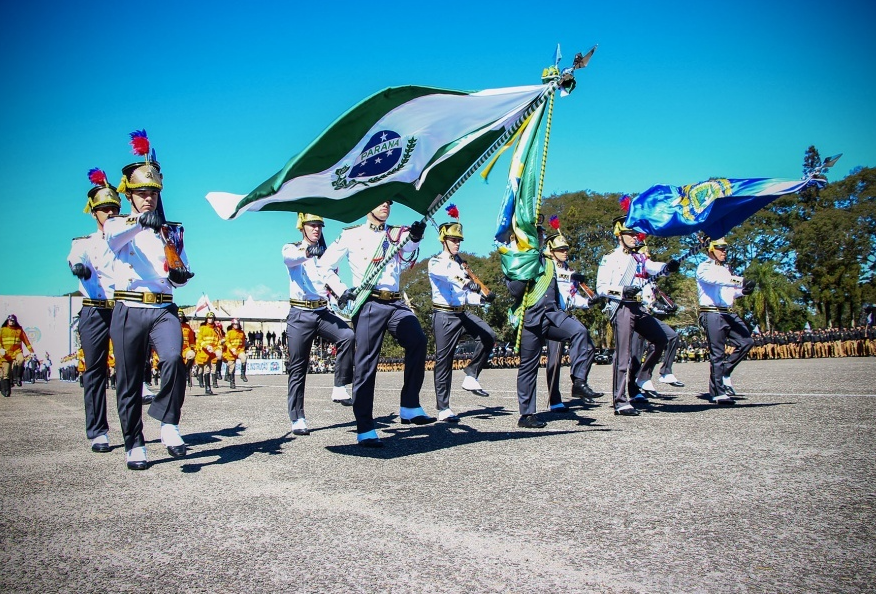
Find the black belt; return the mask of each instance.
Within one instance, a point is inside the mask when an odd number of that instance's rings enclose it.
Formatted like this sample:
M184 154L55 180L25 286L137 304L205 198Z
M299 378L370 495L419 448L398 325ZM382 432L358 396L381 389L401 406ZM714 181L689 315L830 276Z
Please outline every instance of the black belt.
M156 304L173 303L173 295L169 294L142 292L116 291L114 293L114 299L117 301L127 301L144 303L149 304Z
M378 300L385 301L392 301L397 300L401 298L401 294L400 292L385 290L371 290L371 297Z
M84 298L82 304L83 306L87 306L102 309L112 309L115 304L114 300L104 299L96 299Z
M730 313L730 308L724 307L700 306L699 309L700 313Z
M462 312L466 309L464 305L456 306L452 306L441 304L432 303L433 309L440 311L457 313Z
M317 300L298 300L290 299L289 301L291 306L296 307L308 309L317 309L322 307L327 306L328 301L323 299Z

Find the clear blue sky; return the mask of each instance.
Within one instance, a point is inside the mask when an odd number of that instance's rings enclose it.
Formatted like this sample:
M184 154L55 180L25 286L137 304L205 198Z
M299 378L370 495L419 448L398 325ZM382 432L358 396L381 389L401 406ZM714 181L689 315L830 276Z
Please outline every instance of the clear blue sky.
M280 254L282 243L300 239L291 213L248 213L233 222L220 220L203 197L210 190L244 194L272 175L334 119L363 98L387 86L414 84L470 90L537 83L558 42L568 66L575 52L600 44L588 69L579 72L577 91L557 103L544 194L581 190L639 192L656 183L685 184L716 176L800 178L804 151L814 143L823 155L845 153L830 179L841 179L853 166L876 166L876 4L846 1L553 3L505 2L410 3L396 6L361 3L224 2L32 2L9 3L0 24L3 108L0 114L0 218L5 255L1 294L57 295L77 289L65 261L71 238L94 231L94 221L83 211L90 167L102 167L116 184L123 165L135 160L127 143L130 130L146 128L165 174L164 203L169 218L185 223L187 251L196 277L176 295L178 304L193 304L203 291L213 298L287 298L288 281ZM468 238L462 249L487 255L507 171L507 156L487 184L473 177L455 197ZM401 205L392 212L391 222L407 224L418 217ZM434 231L428 231L421 258L439 251ZM330 242L342 226L331 222L325 230Z

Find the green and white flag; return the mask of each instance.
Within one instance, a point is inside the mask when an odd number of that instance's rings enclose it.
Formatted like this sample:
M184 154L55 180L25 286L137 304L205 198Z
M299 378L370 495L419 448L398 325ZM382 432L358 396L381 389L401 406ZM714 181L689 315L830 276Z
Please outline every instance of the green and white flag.
M207 199L222 219L232 219L244 212L260 210L306 212L345 222L351 222L365 215L377 205L387 200L397 201L424 215L439 194L443 194L482 157L499 138L515 124L531 105L553 90L549 84L468 92L413 86L388 88L366 99L345 113L275 175L245 196L220 192L207 193Z

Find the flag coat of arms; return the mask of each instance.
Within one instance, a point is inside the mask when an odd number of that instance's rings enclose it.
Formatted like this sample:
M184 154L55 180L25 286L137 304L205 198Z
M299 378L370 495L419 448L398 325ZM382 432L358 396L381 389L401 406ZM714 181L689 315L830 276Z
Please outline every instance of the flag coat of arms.
M246 196L212 191L206 198L220 217L231 220L244 212L260 210L306 212L345 222L356 220L384 201L393 200L425 215L437 196L448 190L536 101L549 91L548 84L467 92L416 86L388 88L366 99L345 113L281 170Z

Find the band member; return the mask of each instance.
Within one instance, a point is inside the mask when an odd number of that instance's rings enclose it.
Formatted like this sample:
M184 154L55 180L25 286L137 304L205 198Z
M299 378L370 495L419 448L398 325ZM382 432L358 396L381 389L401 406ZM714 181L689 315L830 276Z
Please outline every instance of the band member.
M405 351L404 380L401 392L399 415L403 424L431 424L437 420L427 415L420 405L419 394L424 379L427 341L417 318L406 304L399 289L399 277L402 266L413 262L425 229L425 223L417 220L410 228L388 226L386 222L390 213L392 202L387 200L370 211L364 224L346 228L327 249L321 260L321 266L332 268L346 255L355 286L361 285L367 269L384 261L391 246L404 241L409 234L410 240L392 258L381 271L367 299L353 316L356 348L354 356L353 407L357 425L357 442L366 447L381 447L382 443L377 435L373 418L373 405L377 366L385 331L389 331ZM355 298L355 289L349 288L337 299L341 308Z
M182 358L185 366L185 376L188 387L192 387L191 371L194 365L196 354L195 350L196 340L196 334L188 322L188 318L184 312L180 310L179 313L183 343L181 351Z
M248 381L245 376L245 367L247 358L246 351L246 337L241 328L241 325L238 319L232 319L230 327L225 337L225 344L223 352L223 357L226 363L229 380L229 385L231 389L236 389L235 375L236 371L236 364L240 361L241 367L241 380Z
M582 284L585 280L584 276L572 270L568 263L569 251L569 243L559 230L559 219L555 214L549 221L552 231L546 236L545 255L553 259L561 309L568 311L575 309L588 309L594 301L599 301L598 297L587 287ZM546 373L549 395L549 406L551 411L558 412L568 411L568 407L562 401L559 385L563 348L564 343L551 340L547 340L547 351ZM584 373L576 389L573 376L573 394L581 397L585 403L592 403L593 399L605 395L593 390L589 385L587 380L595 358L595 349L585 326L586 339L584 353Z
M640 293L648 278L656 275L675 272L679 269L681 263L673 259L666 263L652 261L639 251L644 247L645 235L624 225L626 214L614 220L614 231L618 244L617 249L602 257L597 274L597 293L611 301L614 312L613 323L615 342L615 353L613 363L613 402L616 415L634 416L639 414L629 401L639 394L639 387L648 379L643 375L637 378L635 374L643 369L653 369L666 347L668 338L656 319L648 313L642 305ZM634 332L638 333L646 340L654 345L654 349L642 364L632 356L632 341ZM635 380L628 380L631 374Z
M25 331L18 323L17 318L14 314L10 314L0 328L0 390L4 397L10 397L13 383L21 386L22 367L24 362L23 347L26 347L30 354L36 354Z
M517 427L530 428L543 428L547 424L536 416L536 385L541 353L546 341L569 342L571 374L573 380L572 397L588 398L583 393L588 366L588 360L592 360L592 344L586 329L580 321L572 317L562 308L554 260L545 257L543 272L536 278L529 281L506 279L506 284L511 294L517 301L516 314L520 322L520 355L517 379L517 392L520 416ZM543 242L543 228L538 226L539 242ZM543 248L540 257L544 258Z
M214 319L214 328L218 337L218 341L214 348L216 357L212 376L212 384L213 388L218 388L218 381L221 376L223 364L226 338L226 334L222 323ZM209 381L209 376L206 380Z
M219 353L220 336L216 326L214 312L208 312L205 317L205 321L198 329L195 349L196 353L194 361L197 368L196 372L199 382L199 386L205 388L205 395L214 395L211 386L211 379L214 379L213 370L214 365L219 366L221 361Z
M165 221L161 197L163 186L159 163L149 157L149 142L144 130L130 134L135 154L145 156L147 160L124 166L119 189L131 204L131 216L109 218L104 226L107 243L116 256L114 297L116 304L112 318L110 333L116 348L118 410L124 438L127 467L132 470L145 470L148 466L142 422L142 395L144 364L149 354L150 343L159 355L161 386L148 410L149 415L161 422L161 440L172 457L180 457L186 455L186 447L178 428L185 394L184 367L181 356L182 336L177 306L173 302L173 288L184 285L193 275L189 270L182 242L182 225Z
M96 168L88 172L89 180L95 185L88 191L85 211L96 220L97 230L92 234L74 239L67 260L72 273L79 279L79 290L83 297L83 303L79 315L78 329L85 360L85 369L81 377L84 393L86 435L91 441L91 448L94 452L105 453L110 451L108 436L109 426L107 421L106 390L109 368L107 362L109 354L110 330L113 308L112 294L114 289L113 271L115 256L104 238L104 223L111 217L119 214L121 201L116 189L108 183L105 172Z
M442 252L429 260L428 271L432 294L432 326L435 339L436 353L434 369L434 380L439 420L454 423L460 420L450 407L451 378L455 349L463 332L468 333L477 343L469 364L464 369L465 377L461 387L481 396L488 396L478 381L480 373L486 364L496 341L496 335L486 322L476 315L466 310L466 304L478 305L481 301L492 302L496 295L490 291L482 295L483 288L470 277L459 254L461 243L464 239L462 226L458 221L458 211L453 204L446 210L457 222L440 224L438 238L443 247Z
M332 399L345 405L353 405L344 387L353 380L353 360L354 334L346 322L328 307L328 289L334 290L337 295L343 293L343 286L333 269L320 266L318 259L325 251L325 242L322 234L324 223L322 218L313 214L299 213L297 227L302 235L302 241L283 245L282 254L290 279L290 309L287 319L287 335L296 338L289 341L289 355L287 404L293 435L309 435L304 408L305 383L313 342L316 337L336 344L337 352Z
M754 344L747 326L737 314L731 311L735 298L753 293L756 282L732 274L726 263L728 244L723 238L711 242L708 247L708 259L699 265L696 272L700 314L699 321L706 334L710 352L710 372L709 393L711 401L720 405L731 405L736 402L730 397L735 395L730 378L734 369L745 357ZM726 355L727 343L735 347L733 353Z

